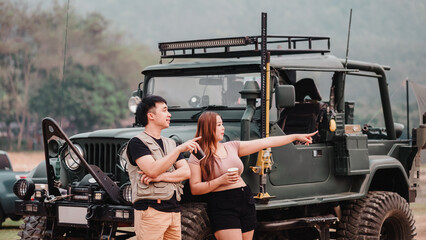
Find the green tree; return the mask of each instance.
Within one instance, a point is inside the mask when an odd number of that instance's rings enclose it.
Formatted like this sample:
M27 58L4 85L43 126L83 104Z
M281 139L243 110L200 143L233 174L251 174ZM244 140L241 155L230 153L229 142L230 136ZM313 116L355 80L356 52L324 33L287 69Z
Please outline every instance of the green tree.
M119 89L109 77L102 73L98 67L84 67L79 64L71 64L69 66L69 73L62 84L54 73L50 74L47 81L42 85L31 100L31 110L42 116L49 116L58 119L62 119L63 126L68 132L85 131L101 127L116 127L118 124L118 120L126 116L127 110L126 105L127 95L125 91Z
M12 133L10 124L13 122L18 125L17 144L17 149L20 150L25 129L31 117L28 108L28 102L30 90L37 81L37 72L35 69L35 51L34 47L38 44L32 36L39 29L30 21L37 21L38 17L34 16L32 12L28 12L23 8L15 8L15 6L7 2L0 2L0 43L0 85L3 90L1 94L0 105L0 109L2 112L0 120L5 122L7 128L9 147L11 149L11 135Z
M22 141L26 138L27 142L31 142L30 131L37 131L31 126L39 125L40 119L48 115L63 119L63 122L70 122L69 129L88 130L92 127L100 128L114 126L124 117L125 105L130 92L130 85L135 85L140 77L140 71L144 66L154 63L155 55L145 46L122 40L124 33L114 31L110 29L109 22L101 15L97 13L90 13L86 16L79 16L72 7L68 10L66 5L54 0L51 8L32 7L24 1L0 0L0 131L6 131L10 149L13 141L17 142L17 150L21 149ZM66 29L68 33L67 42L67 57L70 62L63 67L65 35ZM38 101L50 104L53 100L62 103L62 107L51 108L51 104L38 107ZM62 87L66 88L63 95L56 95ZM16 124L18 131L11 131ZM67 11L69 15L67 26ZM56 88L47 88L54 85ZM84 114L90 115L85 118Z

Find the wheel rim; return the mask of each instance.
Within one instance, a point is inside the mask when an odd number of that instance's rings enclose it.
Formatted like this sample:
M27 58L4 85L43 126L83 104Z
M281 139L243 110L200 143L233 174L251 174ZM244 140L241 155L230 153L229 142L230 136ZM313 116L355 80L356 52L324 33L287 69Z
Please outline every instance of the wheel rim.
M400 239L404 236L403 231L403 227L401 223L398 218L394 217L388 217L384 222L381 228L380 235L380 240L385 240Z

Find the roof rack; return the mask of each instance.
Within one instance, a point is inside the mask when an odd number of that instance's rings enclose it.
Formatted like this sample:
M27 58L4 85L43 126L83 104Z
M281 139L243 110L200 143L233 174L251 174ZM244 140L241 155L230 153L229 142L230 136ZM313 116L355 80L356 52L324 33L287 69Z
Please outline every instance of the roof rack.
M244 37L220 38L196 40L159 43L159 49L161 53L161 58L233 58L259 56L261 55L260 47L261 45L261 36L242 36ZM306 36L290 36L268 35L266 37L267 48L271 55L309 54L316 53L324 54L330 52L330 37ZM326 41L326 48L313 48L313 42L317 42L321 41L323 45ZM299 43L306 43L301 47L297 49ZM287 43L284 45L280 45L283 43Z

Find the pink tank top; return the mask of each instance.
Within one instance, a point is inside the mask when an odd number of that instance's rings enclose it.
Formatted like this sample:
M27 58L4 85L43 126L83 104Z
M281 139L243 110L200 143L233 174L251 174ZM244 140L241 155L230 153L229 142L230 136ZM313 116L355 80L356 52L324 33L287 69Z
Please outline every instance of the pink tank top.
M239 175L241 175L244 169L244 166L238 154L240 143L239 141L229 141L231 142L227 142L223 143L224 146L227 153L227 155L225 158L221 158L215 157L216 162L214 174L213 179L219 177L224 174L226 173L229 168L238 168L239 170ZM205 161L203 160L199 161L192 153L189 158L188 163L199 165L200 165L201 161Z

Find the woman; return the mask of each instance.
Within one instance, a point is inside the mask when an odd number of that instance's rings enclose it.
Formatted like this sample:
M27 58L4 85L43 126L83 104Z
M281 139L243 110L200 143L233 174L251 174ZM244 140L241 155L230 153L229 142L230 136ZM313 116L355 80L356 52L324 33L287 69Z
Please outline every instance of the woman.
M242 162L239 157L249 155L269 147L275 147L287 144L297 140L306 144L312 143L312 137L316 132L309 134L296 134L271 137L248 141L232 141L224 143L219 142L223 139L225 129L221 118L216 112L205 112L200 116L197 126L196 137L203 136L199 141L200 148L205 152L205 157L199 161L192 153L188 161L191 171L190 184L192 195L208 194L208 205L207 210L216 239L220 240L225 239L252 239L256 223L256 215L253 196L252 192L241 177L244 167ZM238 168L238 171L228 171L229 168Z

